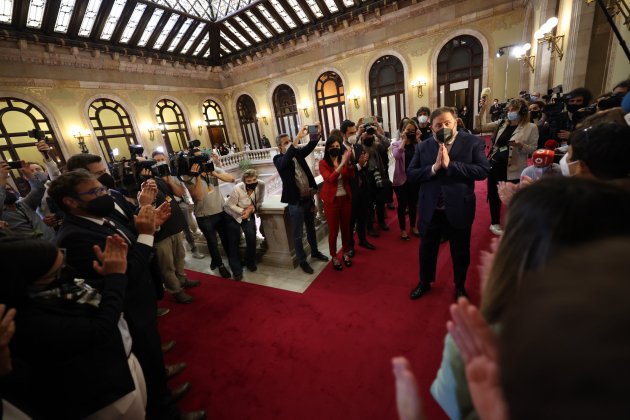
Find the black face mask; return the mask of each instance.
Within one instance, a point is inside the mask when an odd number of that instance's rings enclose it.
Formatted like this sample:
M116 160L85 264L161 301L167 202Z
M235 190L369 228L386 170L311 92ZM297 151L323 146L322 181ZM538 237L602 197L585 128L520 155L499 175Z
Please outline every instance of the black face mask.
M245 184L247 190L251 190L252 191L256 189L258 185L258 182L254 182L254 183Z
M530 111L530 116L532 120L535 119L539 119L541 115L540 111Z
M407 132L406 135L408 141L412 142L416 142L416 135L415 133L411 133Z
M103 174L97 178L100 183L110 189L114 189L115 187L115 182L113 177L108 173Z
M374 138L372 137L367 137L362 140L364 146L370 147L371 146L374 144Z
M337 157L339 157L341 154L341 149L337 148L330 148L328 151L329 155L334 158Z
M115 207L114 199L109 195L103 195L92 200L88 202L84 205L83 209L91 215L98 217L104 217L110 215L114 211Z
M568 104L566 106L568 112L572 113L572 114L576 112L580 109L584 107L584 105Z
M5 205L12 205L16 203L18 199L18 197L16 193L11 191L6 191L4 202Z
M441 129L435 133L435 137L438 142L443 143L450 141L453 135L451 128L447 128L446 127Z

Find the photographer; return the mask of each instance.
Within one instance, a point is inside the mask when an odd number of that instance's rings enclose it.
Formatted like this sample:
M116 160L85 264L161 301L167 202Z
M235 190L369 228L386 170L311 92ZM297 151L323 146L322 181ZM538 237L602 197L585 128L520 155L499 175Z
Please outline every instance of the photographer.
M0 219L8 223L9 228L13 234L45 239L49 241L53 241L55 236L55 231L40 218L36 211L41 202L45 192L45 184L47 177L44 172L36 173L33 171L32 166L22 162L19 170L23 176L28 182L31 189L26 197L20 198L19 194L8 183L8 179L11 169L10 164L4 161L0 161Z
M501 203L498 192L498 182L505 181L516 183L520 182L520 175L527 166L528 154L532 153L537 148L539 135L537 126L530 122L530 116L527 102L522 99L512 99L507 106L507 118L490 124L482 124L481 130L485 132L494 131L489 154L491 168L488 178L488 199L490 207L491 219L490 230L496 235L501 235L500 219ZM482 121L485 121L485 106L482 110Z
M386 216L385 211L385 203L392 202L393 191L388 171L383 155L387 155L390 144L390 140L384 136L383 130L374 117L368 117L371 119L363 124L363 119L359 119L359 127L357 131L357 136L363 146L365 151L368 155L368 162L367 167L369 179L372 188L370 197L368 197L368 210L367 231L369 236L378 237L379 235L374 228L374 210L376 210L376 219L381 230L388 231L389 229L385 221Z
M560 141L566 143L572 131L575 130L577 124L588 115L580 112L581 109L589 106L593 98L592 92L585 88L577 88L566 95L566 115L569 123L567 129L562 129L557 132L557 136Z
M163 152L153 151L152 156L156 163L156 168L163 171L164 175L162 179L172 191L173 197L177 203L185 219L184 234L187 241L191 248L192 256L197 259L202 259L206 257L198 251L193 234L193 231L197 232L198 226L193 216L193 211L194 205L188 189L184 187L179 179L170 175L170 171L168 167L167 157ZM217 155L213 154L213 158Z
M210 270L218 268L222 277L227 278L233 277L237 281L242 279L242 269L238 252L238 243L235 248L230 246L226 227L227 215L223 209L225 202L224 198L220 190L218 180L225 182L233 183L235 179L220 168L208 163L195 163L190 166L190 173L184 181L191 195L194 205L194 213L199 227L205 237L211 258ZM218 248L217 233L227 255L232 274L224 265ZM203 156L200 150L194 150L193 155L198 157Z

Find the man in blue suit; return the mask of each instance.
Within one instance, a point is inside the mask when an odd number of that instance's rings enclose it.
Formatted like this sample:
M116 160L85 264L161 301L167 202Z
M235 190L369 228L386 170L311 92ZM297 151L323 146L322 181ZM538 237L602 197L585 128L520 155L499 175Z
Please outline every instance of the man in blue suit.
M464 286L468 267L470 263L470 244L471 228L475 214L476 197L474 191L474 183L487 177L490 167L485 155L485 144L479 137L463 132L457 132L457 118L452 108L442 107L433 111L430 118L433 137L418 144L407 172L408 181L416 182L421 185L418 200L420 218L419 225L421 240L419 253L420 263L420 282L410 295L411 299L418 299L431 289L431 283L435 281L438 252L442 233L449 239L454 272L455 298L467 295Z

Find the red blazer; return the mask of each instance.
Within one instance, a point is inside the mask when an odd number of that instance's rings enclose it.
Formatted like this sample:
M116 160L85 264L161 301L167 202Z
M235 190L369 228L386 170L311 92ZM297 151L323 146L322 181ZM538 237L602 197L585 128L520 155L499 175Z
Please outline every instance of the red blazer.
M330 203L333 202L336 195L338 184L338 177L341 175L344 188L349 199L351 199L352 195L350 181L354 176L354 166L344 165L340 173L339 173L330 165L326 161L322 159L319 163L320 174L322 175L324 182L320 194L322 201Z

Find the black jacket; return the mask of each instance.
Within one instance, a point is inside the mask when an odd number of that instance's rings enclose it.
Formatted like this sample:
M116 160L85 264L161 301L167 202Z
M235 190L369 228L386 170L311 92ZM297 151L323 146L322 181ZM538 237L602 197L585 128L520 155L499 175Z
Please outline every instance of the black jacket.
M155 178L158 189L156 200L156 207L168 200L171 210L171 216L161 226L160 230L155 235L155 241L158 242L175 234L182 232L186 226L186 220L177 202L174 197L172 189L166 182L159 178Z
M421 235L425 234L427 228L431 221L441 193L446 207L446 215L449 222L455 228L462 229L471 225L474 219L476 204L474 189L474 181L483 180L488 176L490 166L485 155L485 144L479 137L459 131L449 154L450 162L448 169L439 169L434 177L431 172L439 150L437 141L433 138L420 142L417 146L412 160L407 171L407 180L420 184L419 199L418 203L420 218L419 226Z
M281 202L291 204L297 204L300 200L300 193L295 178L295 165L293 158L295 157L297 161L305 172L311 188L316 189L317 185L305 159L317 146L318 138L308 142L305 146L298 148L294 146L290 146L286 153L274 156L273 161L279 173L283 184L283 188L281 198Z
M62 300L32 299L18 309L16 320L16 332L10 346L14 364L14 371L2 380L3 396L35 419L80 419L112 403L135 389L121 335L117 325L122 310L127 278L123 275L112 275L103 279L102 299L99 307Z

